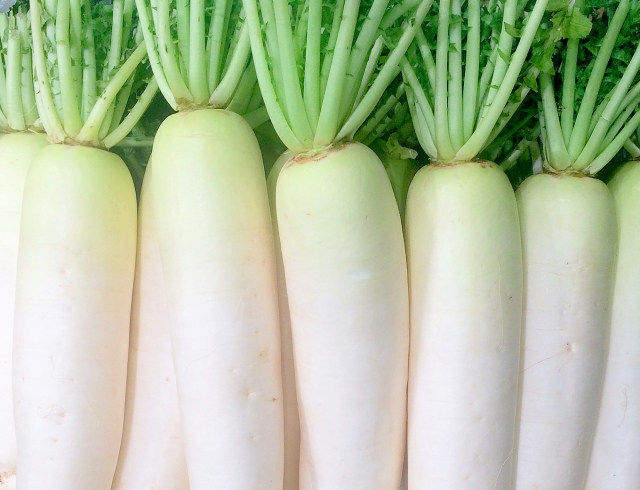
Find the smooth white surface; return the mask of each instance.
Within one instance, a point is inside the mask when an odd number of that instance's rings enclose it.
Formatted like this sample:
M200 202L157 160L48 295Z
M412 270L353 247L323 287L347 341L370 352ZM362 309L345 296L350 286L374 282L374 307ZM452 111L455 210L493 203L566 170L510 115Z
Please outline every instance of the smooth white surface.
M278 222L291 317L301 430L300 490L398 490L404 455L408 340L408 300L406 263L400 218L390 183L381 162L371 150L359 143L351 143L323 154L288 162L280 173L276 189Z
M127 389L123 438L112 490L189 490L187 471L170 337L167 301L158 245L151 182L151 163L148 164L143 181L139 205L138 244L131 316Z
M640 486L640 162L627 163L615 176L609 184L616 202L618 222L619 249L616 270L612 308L611 336L604 388L585 490L637 490Z
M614 200L605 184L593 178L539 174L527 179L518 189L517 196L521 219L526 276L525 287L523 372L516 490L582 490L601 397L608 345L614 265L617 232Z
M48 144L45 136L29 132L4 135L0 139L0 490L11 490L15 489L16 453L12 395L12 366L13 330L17 259L23 193L27 172L36 153Z
M163 122L154 140L152 181L161 259L168 297L171 336L190 485L190 490L282 490L284 441L276 264L265 177L258 143L247 123L237 114L220 110L195 110L172 115Z
M116 466L123 426L131 299L136 251L136 200L134 186L127 167L118 156L101 150L78 146L50 145L38 153L28 174L25 187L18 259L13 368L13 385L18 457L17 490L109 490Z
M408 476L409 490L508 490L511 486L517 398L523 280L519 225L515 197L509 182L503 172L493 164L475 162L443 166L428 166L419 171L411 184L407 204L408 253L410 269L411 313L411 344L409 377Z

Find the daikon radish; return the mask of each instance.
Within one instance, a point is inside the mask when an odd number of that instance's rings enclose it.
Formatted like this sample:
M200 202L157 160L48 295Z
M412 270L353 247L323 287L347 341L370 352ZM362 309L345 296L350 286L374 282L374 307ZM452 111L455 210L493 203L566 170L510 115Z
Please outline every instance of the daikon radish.
M17 451L17 490L110 490L116 466L123 426L131 299L136 251L136 195L131 175L121 158L97 147L111 147L128 134L155 94L158 85L136 78L136 69L146 56L145 46L131 34L132 5L117 1L111 10L100 4L59 2L44 6L37 0L31 0L30 7L38 108L43 125L52 144L38 152L26 178L19 245L13 349L13 388ZM113 16L111 36L93 37L94 22L108 22L104 15ZM133 85L140 89L137 102L129 101ZM83 19L79 32L71 19ZM106 70L99 76L95 70L104 64Z
M78 490L82 489L109 490L117 461L123 423L130 307L135 257L136 229L136 208L135 193L130 174L120 158L105 151L79 146L49 145L38 154L29 172L25 189L18 261L13 367L14 406L18 454L17 490Z
M513 476L523 283L520 231L515 195L505 174L496 164L477 157L502 132L530 89L519 73L534 77L535 68L525 62L547 5L547 0L526 3L527 20L516 43L511 30L499 26L518 24L518 1L508 0L496 11L482 1L439 0L437 25L426 23L401 65L413 122L420 144L433 162L417 172L408 191L406 224L411 306L411 337L408 415L408 486L410 490L474 490L478 489L511 490ZM481 32L491 32L495 43L481 43Z
M563 77L560 86L549 73L540 73L540 116L545 172L527 178L517 191L522 230L525 270L524 339L516 489L583 490L601 399L607 358L617 239L615 202L607 186L592 176L612 159L640 123L640 114L635 109L637 102L630 104L636 90L631 85L640 67L640 52L636 39L620 32L634 27L634 20L628 17L630 3L622 0L601 11L595 5L575 1L569 11L575 31L558 48L566 50L553 67ZM626 45L636 51L630 60L611 55ZM575 78L588 65L592 67L589 78ZM556 99L557 87L561 87L562 105ZM600 46L594 60L591 52L594 45ZM601 19L592 25L588 18ZM576 94L584 94L577 103Z
M0 489L9 490L15 488L16 454L12 394L12 369L13 329L17 260L19 235L23 193L27 172L36 153L48 143L44 136L34 133L16 133L4 135L0 139L0 321Z
M284 438L276 266L274 244L264 170L260 149L251 127L267 120L250 57L249 37L240 2L216 2L212 9L197 1L183 6L137 0L141 27L150 55L151 66L168 103L179 112L164 120L154 139L152 182L159 248L167 294L170 332L190 490L207 490L218 487L233 490L281 490L283 485Z
M0 13L0 43L3 53L1 66L3 83L0 87L0 128L4 134L0 139L0 490L15 490L16 449L12 394L12 366L13 330L17 257L23 193L27 172L36 153L47 144L46 138L37 132L42 130L35 105L28 14L22 12Z
M250 31L253 57L264 101L276 131L293 155L277 175L276 200L277 219L290 314L300 427L300 490L397 490L400 484L405 443L406 397L408 343L408 299L406 262L400 217L389 180L378 157L366 146L350 141L373 110L396 75L399 62L431 6L432 1L394 3L383 0L360 6L360 2L295 2L246 0L244 4ZM385 54L382 32L392 26L406 28ZM302 59L304 82L297 76Z
M640 162L631 162L623 166L608 184L615 198L618 224L618 253L611 315L611 337L603 392L585 489L631 490L637 488L640 477L640 352L637 340L640 326L640 220L638 214L638 206L640 202Z
M174 367L169 332L169 323L167 301L158 245L151 182L151 163L146 170L140 197L138 221L138 248L132 304L126 403L123 438L112 490L188 490L189 486L181 427Z

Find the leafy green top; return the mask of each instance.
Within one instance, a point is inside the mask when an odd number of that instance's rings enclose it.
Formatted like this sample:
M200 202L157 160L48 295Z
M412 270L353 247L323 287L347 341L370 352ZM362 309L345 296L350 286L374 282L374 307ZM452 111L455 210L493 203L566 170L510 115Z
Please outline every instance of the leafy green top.
M138 69L146 57L146 48L140 36L134 31L135 18L132 0L95 1L87 0L30 0L30 8L36 81L36 100L41 122L53 143L72 142L89 146L103 146L108 148L116 144L131 131L156 93L157 85L147 70Z
M244 0L255 66L266 107L276 130L286 146L294 152L302 152L320 149L346 139L352 139L357 130L372 112L387 87L398 74L398 64L434 0L295 0Z
M250 62L250 49L249 34L240 0L145 0L136 0L140 19L140 24L149 53L150 62L161 91L168 102L175 110L190 109L197 107L226 108L253 118L255 124L268 118L262 105L254 67Z
M578 27L559 42L551 66L540 75L541 95L541 125L545 160L550 170L595 174L614 157L640 124L640 43L640 8L638 0L578 0L568 9L563 16L578 19ZM555 96L556 92L561 94L560 110Z
M7 14L0 12L0 129L5 132L20 131L29 129L42 130L36 105L32 69L31 35L30 35L29 16L22 7L16 7Z
M550 0L467 0L438 0L436 14L426 20L401 65L407 88L407 94L415 128L422 147L430 157L445 162L467 161L473 159L500 134L530 91L537 88L536 79L549 50L549 33L538 29ZM520 38L514 50L515 38ZM533 44L533 55L528 55Z

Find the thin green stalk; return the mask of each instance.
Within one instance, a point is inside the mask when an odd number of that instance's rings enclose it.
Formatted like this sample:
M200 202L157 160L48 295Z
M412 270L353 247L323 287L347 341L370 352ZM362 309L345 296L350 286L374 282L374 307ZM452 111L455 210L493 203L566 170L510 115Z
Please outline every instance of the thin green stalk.
M583 169L590 165L591 161L595 156L602 142L606 136L608 130L614 120L615 115L630 87L636 75L640 69L640 44L636 50L610 100L598 121L592 133L589 137L586 144L575 161L574 168L579 169Z
M504 145L513 140L514 135L518 134L520 130L526 126L532 118L536 117L534 113L527 117L517 122L511 126L508 131L502 132L496 140L489 145L488 145L482 150L491 153L499 153L503 149Z
M293 151L299 152L304 150L304 146L297 138L291 129L279 105L275 87L268 65L265 48L262 39L261 27L256 0L243 0L243 3L249 28L251 45L254 63L260 86L265 104L271 118L271 121L278 135L284 144Z
M3 115L8 113L8 99L7 92L6 69L2 54L0 56L0 108L3 113ZM7 14L0 13L0 40L3 50L6 50L6 39L8 39L9 27L9 20Z
M340 106L349 60L349 53L353 42L354 34L359 13L360 0L352 0L345 5L339 30L337 42L334 52L326 88L322 101L320 115L314 139L314 147L320 148L334 142L340 121Z
M113 0L112 4L113 8L111 27L111 41L107 59L106 71L103 75L103 79L108 79L111 72L113 70L117 67L120 62L122 51L123 36L124 14L124 0Z
M182 100L192 100L192 96L180 72L176 51L171 34L170 27L170 0L158 0L156 32L160 58L168 84L178 104Z
M265 106L256 109L250 112L244 116L245 119L251 128L255 128L263 124L269 120L269 116Z
M310 126L312 131L316 131L320 113L320 75L322 12L322 0L310 0L307 27L307 38L304 69L304 99L305 107Z
M417 29L416 34L415 41L420 53L426 69L431 90L435 90L436 76L436 67L431 50L424 33L421 27Z
M417 137L420 145L431 158L437 158L437 151L430 132L427 127L426 122L420 111L420 107L416 105L412 89L409 85L407 88L407 97L409 109Z
M476 106L476 120L480 118L481 114L484 114L487 107L487 99L489 87L498 54L494 46L490 55L481 73Z
M561 123L563 136L566 144L570 145L571 135L573 130L574 118L575 92L576 73L578 57L579 39L569 39L567 43L566 56L565 55L562 97Z
M588 131L599 91L602 81L619 33L621 29L629 11L629 0L621 0L613 17L609 23L609 27L601 44L578 112L572 133L568 149L570 155L573 160L577 160L584 149Z
M37 97L40 97L39 108L39 113L45 125L49 128L47 132L50 138L54 142L63 142L65 138L65 134L57 112L47 72L47 61L44 49L44 43L41 20L41 8L38 0L30 0L30 10L33 41L34 61L37 76L36 83L38 90Z
M336 140L341 140L353 134L372 112L388 86L398 74L400 70L399 67L406 52L414 38L417 29L422 23L433 3L433 0L423 0L415 14L415 18L412 24L406 26L402 35L396 46L389 55L386 61L375 80L361 101L339 131Z
M450 27L449 70L450 78L448 86L448 110L449 134L452 147L454 152L460 149L464 141L463 90L462 55L462 26L460 22L456 22ZM451 13L455 16L461 16L461 4L460 0L451 0Z
M362 141L368 137L394 107L400 98L406 91L404 84L400 84L397 90L389 96L386 100L367 120L359 129L353 138L358 141Z
M527 85L522 85L513 93L515 94L514 101L507 104L499 120L494 129L487 139L484 148L485 148L492 144L496 137L501 134L503 130L510 121L529 93L531 89ZM539 72L536 68L532 68L537 78Z
M495 65L493 70L493 74L484 110L485 113L492 104L497 94L498 89L503 81L507 72L511 60L505 60L502 56L509 58L512 51L513 38L508 32L505 23L514 26L516 21L517 7L517 0L506 0L504 3L504 12L502 18L502 27L498 43L497 50L499 56L495 59Z
M70 5L69 0L58 0L57 6L56 27L56 44L60 85L62 100L62 113L64 129L67 135L73 138L78 134L82 125L82 121L80 115L80 109L77 104L75 85L73 78L73 72L69 41Z
M71 27L70 34L70 49L74 86L74 91L77 106L81 109L82 105L82 40L83 36L82 21L82 0L70 0Z
M393 8L387 11L381 22L380 27L383 31L387 29L408 12L413 9L417 8L420 4L422 0L402 0L401 2L396 4Z
M438 159L446 161L450 161L454 158L455 154L449 133L448 83L449 33L449 24L451 12L451 0L441 0L439 4L439 13L437 39L436 54L436 76L434 109L435 117L437 124L435 130L435 136L436 146L438 150Z
M153 72L154 76L158 83L160 91L171 107L175 110L177 109L177 103L164 71L156 45L154 41L154 35L151 30L151 19L149 15L151 8L146 4L145 0L135 0L139 19L138 27L141 29L146 45L152 48L148 50L148 54L149 62Z
M207 47L208 73L208 86L210 94L216 88L220 79L223 53L224 47L223 38L224 40L227 32L232 1L228 0L214 0L214 10L210 21L209 38Z
M487 140L507 103L528 53L549 0L536 0L536 3L530 14L521 36L520 41L512 57L507 71L489 109L477 126L471 137L456 154L455 159L459 161L468 161L474 158L484 146Z
M122 122L107 136L103 139L103 145L107 148L111 148L120 142L123 138L127 136L138 122L153 100L158 90L158 85L155 79L149 80L145 89L134 106Z
M517 161L520 157L531 145L540 135L541 130L539 125L537 125L532 132L519 142L509 155L509 156L502 161L499 166L505 171L509 170Z
M110 133L116 129L121 122L126 110L133 87L134 81L134 77L131 77L125 86L121 90L117 96L109 126L105 130L105 134L100 133L100 138L103 139Z
M599 154L586 168L587 173L593 175L602 169L605 165L611 161L640 125L640 110L634 116L625 126L624 128L609 145L606 149ZM580 168L577 170L585 170Z
M39 117L37 109L34 88L31 41L28 16L24 14L18 14L16 19L21 38L22 54L21 85L21 96L26 127L33 127Z
M428 99L410 63L404 57L401 64L404 80L412 89L412 97L419 106L424 117L427 128L432 137L435 135L436 127L434 114Z
M385 115L383 119L365 138L360 140L364 145L369 146L383 135L387 131L391 129L393 123L397 118L399 114L406 114L407 110L405 105L401 102L397 102L391 111Z
M600 153L605 150L624 126L629 119L637 109L640 102L640 96L636 96L636 98L630 103L626 107L624 111L616 117L615 121L609 129L603 141L598 149L597 153Z
M206 60L205 11L205 4L204 0L190 0L190 10L189 47L188 70L189 88L194 97L194 101L198 104L202 104L206 102L210 94L207 81Z
M383 17L390 0L374 0L371 6L355 42L351 50L348 68L343 91L345 97L342 103L342 109L340 118L341 122L352 109L353 109L368 57L372 47L379 36L378 30Z
M259 85L256 80L252 93L249 98L248 103L242 114L248 114L248 113L256 110L264 105L264 104L261 92L259 88Z
M257 76L254 63L250 63L248 67L244 72L237 86L237 88L231 100L226 107L230 111L235 112L239 114L243 114L248 106L257 80Z
M360 103L370 83L383 50L384 46L384 41L382 36L377 39L372 48L365 68L357 95L353 105L356 106Z
M95 44L94 35L90 13L90 0L84 0L84 5L83 40L82 47L83 45L82 55L83 59L82 68L82 79L81 102L82 120L85 122L97 98L97 67L95 55Z
M75 139L79 142L86 143L95 146L99 146L99 132L103 121L117 95L120 90L126 83L135 70L147 55L147 51L145 43L141 43L131 54L125 62L112 77L93 107L84 125Z
M571 166L571 160L568 153L566 145L562 136L561 126L554 93L553 83L550 76L542 72L539 76L543 107L545 126L547 130L547 148L549 159L548 163L556 170L563 170Z
M176 61L181 75L187 71L182 68L188 68L187 64L190 60L190 45L191 35L190 30L191 28L190 23L191 19L190 4L193 1L198 2L198 0L176 0L176 16L177 24L178 46L178 51L176 54ZM182 78L188 78L188 71L187 73L187 77Z
M249 26L245 23L242 27L242 32L240 40L230 58L230 62L229 67L219 84L209 98L209 104L218 107L226 107L233 96L242 77L248 62L250 54Z
M285 94L284 102L292 129L300 141L304 142L313 140L313 134L307 116L298 75L290 14L287 0L274 0L274 6L277 28L278 42L281 56Z
M476 120L477 108L477 98L479 74L480 53L481 9L480 0L469 0L468 5L468 25L466 49L463 101L463 137L464 141L468 140L472 135Z
M267 49L268 57L272 70L273 83L278 100L284 100L286 99L283 75L280 49L278 40L277 25L275 15L271 1L267 0L260 0L260 9L262 16L262 22L259 26L264 30ZM287 122L291 128L291 122L286 111L285 115ZM245 15L246 13L246 5L245 7Z
M22 60L20 35L15 26L15 19L12 14L8 35L7 44L6 61L8 108L6 116L10 127L15 130L25 130L26 128L22 103L21 64Z
M326 89L333 60L333 56L337 41L343 14L345 0L337 0L336 4L333 10L334 14L331 28L329 32L329 38L322 64L320 86L320 100L324 99Z
M628 139L624 144L624 148L629 152L632 158L636 159L640 158L640 147L639 147L630 139Z

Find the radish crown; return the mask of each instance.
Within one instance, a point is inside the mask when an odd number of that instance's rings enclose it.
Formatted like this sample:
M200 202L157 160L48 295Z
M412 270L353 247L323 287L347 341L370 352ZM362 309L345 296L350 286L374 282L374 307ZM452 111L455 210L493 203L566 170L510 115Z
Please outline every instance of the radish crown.
M0 13L0 127L4 132L21 131L29 129L43 130L37 112L32 69L32 59L29 15L20 8L6 13Z
M437 19L429 19L418 31L415 41L401 64L414 125L422 147L430 157L445 162L470 161L497 137L510 120L530 90L536 88L536 78L549 43L538 29L549 0L521 1L516 0L494 1L470 0L466 3L459 0L438 0ZM533 42L539 45L539 54L527 58ZM515 37L520 38L514 51ZM520 79L520 85L514 93L514 88ZM522 30L516 25L524 22ZM528 67L522 69L528 59ZM435 45L429 43L435 38Z
M72 142L89 146L113 147L131 131L150 103L157 90L156 81L144 79L151 75L137 69L146 57L146 48L133 28L133 0L115 0L111 3L86 0L30 0L30 7L36 80L36 99L42 123L52 143ZM139 100L132 105L137 95Z
M567 15L573 18L574 32L569 35L562 50L556 54L555 64L561 67L562 104L559 112L555 96L554 73L552 69L540 75L542 106L540 118L542 127L542 138L546 163L554 171L594 174L603 168L618 152L640 125L640 112L637 107L640 102L640 8L637 0L623 0L605 3L576 0ZM577 79L576 74L581 72L581 76Z
M388 86L398 74L398 64L415 35L416 29L428 12L433 0L339 0L335 1L309 0L290 2L283 0L244 0L256 70L265 103L273 124L284 144L295 153L320 149L344 140L352 139L362 124L372 112Z
M254 127L269 119L263 106L254 67L250 60L251 53L248 27L245 21L241 1L235 0L136 0L140 18L140 24L149 53L150 63L162 93L174 110L186 110L205 107L224 108L244 115L250 124Z

